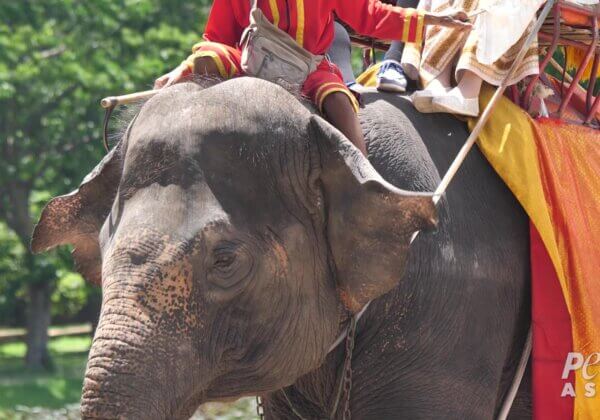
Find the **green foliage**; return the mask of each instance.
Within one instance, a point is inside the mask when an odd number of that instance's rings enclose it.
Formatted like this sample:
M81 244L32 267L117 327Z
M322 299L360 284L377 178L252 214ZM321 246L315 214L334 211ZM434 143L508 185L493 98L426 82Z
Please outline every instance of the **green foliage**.
M22 0L0 2L0 319L2 324L22 324L26 298L25 287L28 282L55 282L58 286L52 297L54 315L67 316L76 314L92 291L77 277L71 274L72 263L66 249L34 257L27 252L31 230L44 204L53 196L70 192L102 157L101 130L103 113L97 102L104 96L148 89L156 78L185 59L194 43L198 41L210 6L211 0L188 1L184 0Z
M51 298L52 304L52 316L61 320L71 320L83 309L91 295L99 293L87 284L79 274L72 272L72 262L68 250L60 250L39 256L33 269L25 265L26 250L15 234L7 228L5 224L0 223L0 319L5 326L23 325L27 297L23 286L32 278L44 279L57 283Z
M85 305L87 301L89 290L86 286L85 281L81 275L68 271L61 270L58 274L58 278L56 287L52 295L51 300L52 304L51 311L53 317L59 316L68 318L77 315Z
M2 140L9 153L0 157L0 179L14 177L38 190L62 193L75 186L82 176L103 154L99 144L101 115L97 100L105 95L148 88L156 77L185 58L192 44L199 39L200 25L198 17L207 1L123 0L119 1L89 0L84 2L71 0L45 0L39 1L3 2L0 6L0 106ZM3 197L4 204L8 206L7 197Z
M25 254L25 250L15 233L8 229L4 223L0 223L0 319L6 325L14 325L16 320L23 318L24 308L24 303L22 289L22 284L27 274L24 270L22 262Z

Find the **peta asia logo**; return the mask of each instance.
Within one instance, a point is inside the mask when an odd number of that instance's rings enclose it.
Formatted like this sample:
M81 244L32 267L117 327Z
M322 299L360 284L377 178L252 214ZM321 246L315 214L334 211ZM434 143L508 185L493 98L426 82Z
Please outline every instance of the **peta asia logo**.
M583 384L585 392L583 396L590 398L596 396L596 385L594 381L600 370L600 366L597 365L600 363L600 353L596 352L591 354L586 357L581 353L575 352L569 352L566 359L562 374L562 379L565 380L569 378L569 373L581 369L581 376L585 382ZM561 394L561 397L576 397L576 394L574 384L570 382L566 382L563 387ZM595 372L590 372L590 367L595 365Z

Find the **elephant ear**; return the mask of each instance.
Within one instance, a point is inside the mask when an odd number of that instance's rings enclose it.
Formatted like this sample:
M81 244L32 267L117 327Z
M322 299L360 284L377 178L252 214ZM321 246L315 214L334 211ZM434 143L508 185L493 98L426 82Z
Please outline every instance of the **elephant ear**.
M350 311L357 312L369 301L386 293L398 284L404 272L412 236L416 231L435 227L437 223L436 211L430 194L408 192L395 187L383 179L359 150L340 132L320 117L314 115L311 120L311 133L318 145L321 163L318 176L312 178L319 180L325 201L327 234L335 266L340 297Z
M122 163L119 144L87 175L77 190L65 195L54 198L43 209L39 222L35 227L32 237L31 248L34 253L39 253L47 251L61 245L70 244L74 246L73 254L76 269L89 281L97 285L101 285L101 257L98 237L101 228L110 211L119 185L122 169Z

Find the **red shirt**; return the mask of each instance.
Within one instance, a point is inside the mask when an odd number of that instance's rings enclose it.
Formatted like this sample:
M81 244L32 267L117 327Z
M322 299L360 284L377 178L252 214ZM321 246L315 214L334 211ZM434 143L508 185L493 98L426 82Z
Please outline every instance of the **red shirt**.
M286 32L307 50L314 54L323 54L328 50L334 35L334 14L360 34L380 39L410 42L420 42L423 30L423 15L414 9L396 7L377 0L258 0L259 7L270 21ZM249 24L249 14L251 7L251 0L214 0L205 30L204 39L235 47L239 42L243 31Z

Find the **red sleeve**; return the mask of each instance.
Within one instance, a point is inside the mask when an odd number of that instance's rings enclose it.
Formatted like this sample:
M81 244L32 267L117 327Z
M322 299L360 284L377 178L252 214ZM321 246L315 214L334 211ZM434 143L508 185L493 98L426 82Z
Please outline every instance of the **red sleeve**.
M349 25L361 35L370 36L379 39L421 43L423 31L424 12L409 8L403 8L383 3L378 0L334 0L335 6L335 11L338 17Z
M208 41L222 43L234 47L239 43L244 28L240 26L235 17L232 0L214 0L205 29L203 38ZM240 0L233 0L234 3Z

